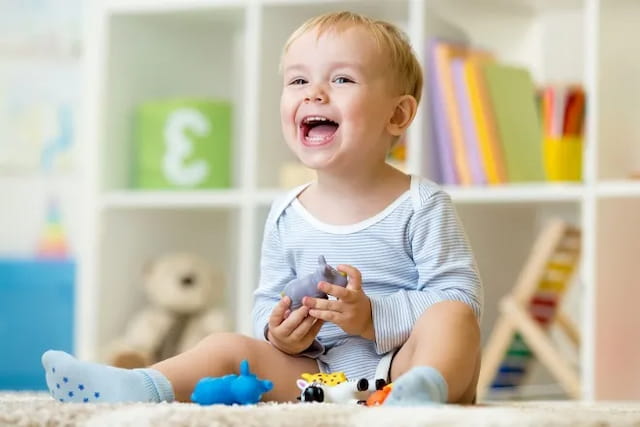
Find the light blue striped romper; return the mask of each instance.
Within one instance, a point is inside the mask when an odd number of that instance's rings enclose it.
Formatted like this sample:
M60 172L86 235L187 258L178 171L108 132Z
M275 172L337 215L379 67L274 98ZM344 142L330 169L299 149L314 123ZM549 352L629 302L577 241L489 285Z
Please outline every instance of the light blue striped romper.
M449 196L435 184L412 175L410 189L399 197L380 213L357 224L342 226L330 225L317 220L300 204L296 197L306 186L299 187L274 202L266 222L262 249L260 282L255 294L255 303L253 311L254 332L258 338L264 338L269 316L285 284L294 278L313 272L316 268L319 255L324 255L330 265L348 264L358 268L362 275L363 289L371 300L376 342L347 334L334 324L328 322L324 324L315 342L303 355L317 359L320 372L343 372L351 379L378 377L377 369L382 360L386 362L384 369L388 370L391 354L407 340L417 319L431 305L446 300L456 300L470 304L479 320L482 308L482 288L472 252Z

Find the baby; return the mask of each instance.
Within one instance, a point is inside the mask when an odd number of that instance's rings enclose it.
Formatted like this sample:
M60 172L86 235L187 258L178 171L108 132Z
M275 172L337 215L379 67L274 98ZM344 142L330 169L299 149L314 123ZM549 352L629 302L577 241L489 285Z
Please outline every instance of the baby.
M472 253L449 196L430 181L401 172L386 163L387 154L415 117L422 90L422 70L404 35L394 25L345 11L317 16L304 23L289 38L282 55L281 125L287 144L302 163L316 171L317 180L292 191L273 203L265 228L261 260L261 272L253 313L256 339L233 333L212 334L192 349L145 369L128 370L77 360L64 352L48 351L42 357L51 394L60 401L114 402L133 401L187 401L199 378L237 373L241 360L246 359L258 377L270 379L275 386L263 399L278 402L293 401L300 394L295 381L305 372L344 372L349 379L382 378L395 384L385 404L473 403L480 364L480 337L478 321L482 307L482 289ZM291 280L315 271L319 254L349 278L346 288L325 282L318 283L318 289L329 295L329 299L304 297L301 307L292 310L290 297L280 297L284 287Z

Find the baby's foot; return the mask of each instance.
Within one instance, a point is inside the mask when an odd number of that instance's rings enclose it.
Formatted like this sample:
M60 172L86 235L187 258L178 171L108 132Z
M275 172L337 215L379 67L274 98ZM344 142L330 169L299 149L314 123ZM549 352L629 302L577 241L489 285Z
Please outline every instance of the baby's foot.
M172 401L174 397L171 385L166 377L156 370L152 369L136 369L132 370L117 368L106 365L80 361L65 352L49 350L42 355L42 363L45 370L46 380L50 393L55 399L61 402L82 402L86 403L109 402L151 402Z
M426 405L442 403L446 403L448 396L448 387L446 382L438 370L434 368L426 366L415 366L407 372L394 381L392 390L388 398L384 401L384 405L407 406Z

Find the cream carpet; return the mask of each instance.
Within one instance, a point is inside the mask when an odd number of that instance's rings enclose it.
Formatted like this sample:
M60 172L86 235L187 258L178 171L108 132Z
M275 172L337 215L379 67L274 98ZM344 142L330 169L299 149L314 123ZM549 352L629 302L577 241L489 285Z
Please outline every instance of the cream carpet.
M492 403L470 407L450 405L435 407L405 408L370 408L354 406L326 404L262 404L251 406L215 406L203 407L193 404L172 403L154 404L62 404L51 399L45 394L23 393L0 393L0 426L137 426L290 426L294 427L337 426L373 427L378 426L604 426L640 426L640 402L635 403L603 402L592 404L576 402L526 402Z

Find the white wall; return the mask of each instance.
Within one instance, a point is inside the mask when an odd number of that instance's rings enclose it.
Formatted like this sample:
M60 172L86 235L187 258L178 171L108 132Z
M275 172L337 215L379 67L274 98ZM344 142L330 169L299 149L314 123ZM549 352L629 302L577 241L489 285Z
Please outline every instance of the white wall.
M0 2L0 257L27 257L34 255L46 222L52 201L59 207L60 222L66 233L72 257L78 240L78 228L80 201L77 149L79 143L76 138L77 116L81 85L81 40L83 0L35 0L27 2Z

